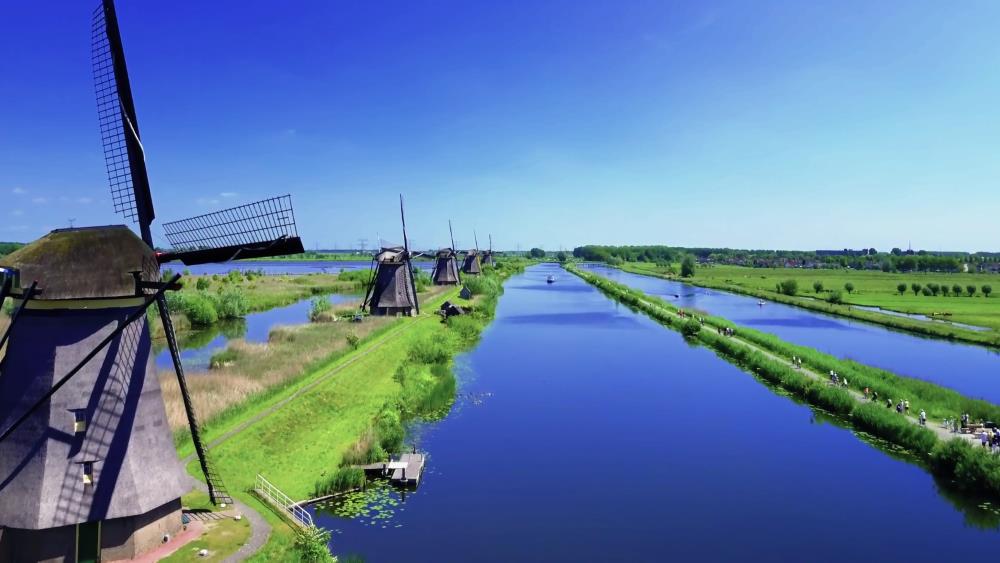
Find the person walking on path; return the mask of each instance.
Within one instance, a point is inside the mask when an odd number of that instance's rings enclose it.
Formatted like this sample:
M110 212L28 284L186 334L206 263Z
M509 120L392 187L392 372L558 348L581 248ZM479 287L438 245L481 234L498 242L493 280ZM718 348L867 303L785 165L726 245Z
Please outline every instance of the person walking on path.
M919 421L921 426L926 426L926 413L922 408L919 414Z
M980 438L982 446L984 449L987 447L988 439L985 429L983 429L980 433Z
M908 400L904 400L904 408L906 413L908 414L910 406L910 404Z

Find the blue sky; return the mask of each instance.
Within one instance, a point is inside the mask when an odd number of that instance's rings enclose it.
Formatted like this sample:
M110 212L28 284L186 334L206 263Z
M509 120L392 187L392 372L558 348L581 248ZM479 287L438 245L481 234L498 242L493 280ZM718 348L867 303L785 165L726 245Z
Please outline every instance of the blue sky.
M423 247L447 244L447 219L453 219L460 247L492 232L496 248L540 246L549 249L594 243L813 249L906 246L936 249L1000 250L996 214L1000 206L1000 43L995 38L1000 2L721 2L447 2L147 2L119 0L118 11L159 220L180 218L280 193L291 193L307 247L344 246L362 237L400 240L395 194L405 193L411 239ZM57 226L120 223L112 211L98 133L90 65L90 18L97 1L60 0L5 5L5 31L0 38L0 240L30 240Z

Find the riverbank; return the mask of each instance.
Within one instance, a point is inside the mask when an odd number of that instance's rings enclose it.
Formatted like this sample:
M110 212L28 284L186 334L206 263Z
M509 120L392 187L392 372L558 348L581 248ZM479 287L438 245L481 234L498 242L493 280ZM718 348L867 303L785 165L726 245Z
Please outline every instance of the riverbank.
M967 447L968 438L954 438L942 428L932 426L944 418L958 418L964 411L972 414L974 419L999 420L1000 407L991 403L969 399L949 389L824 354L808 348L791 345L768 334L735 325L726 319L704 315L704 326L696 320L679 316L679 309L667 302L599 276L581 271L574 265L568 265L567 269L613 298L640 311L668 327L681 332L758 376L809 402L842 416L856 428L909 450L938 476L952 481L960 488L994 498L1000 498L1000 459L979 448ZM878 392L880 399L898 401L905 397L911 401L911 414L925 408L932 420L927 427L916 425L913 416L901 416L883 405L862 400L858 391L866 387ZM829 386L822 375L832 369L851 382L851 388ZM804 369L791 368L792 356L803 358ZM719 334L722 329L735 329L736 337Z
M337 293L359 293L359 298L365 284L357 275L316 273L297 275L279 275L267 276L251 271L232 270L228 274L198 275L182 276L182 290L166 293L176 331L182 332L195 328L209 327L223 321L241 318L249 313L260 312L291 304L313 296ZM159 322L150 322L153 338L163 338L162 327ZM156 318L156 308L150 310L151 320ZM169 270L165 270L162 277L167 277Z
M441 401L442 389L447 391L451 357L472 344L492 318L497 294L484 293L475 297L475 313L443 322L435 312L446 299L464 306L466 302L457 298L458 288L449 288L446 292L422 304L419 317L394 319L386 330L358 344L358 348L306 374L290 386L252 408L242 409L207 429L206 438L216 467L236 497L265 514L274 528L270 541L252 561L290 560L295 558L295 537L291 529L247 492L260 472L293 498L305 499L340 467L346 456L368 450L377 445L385 450L402 447L402 423L411 416L423 414L428 406L450 403L454 396L453 387L447 400ZM503 264L468 286L484 291L501 290L503 280L523 266L516 264ZM181 455L190 454L190 445L180 445ZM197 464L193 461L188 470L198 476ZM294 395L294 400L282 402Z
M740 268L739 276L730 271L733 267L698 268L695 277L681 278L654 264L623 263L616 266L624 271L681 282L696 286L746 295L827 314L835 315L880 325L924 336L964 342L1000 349L1000 299L994 298L938 297L910 296L922 303L930 302L940 310L945 306L959 307L958 312L948 317L951 320L992 328L988 331L977 331L938 321L912 319L874 311L859 310L853 305L880 306L890 309L899 305L883 300L865 300L870 294L849 295L846 291L840 292L844 303L839 304L827 302L822 294L817 298L794 295L784 295L773 290L775 284L789 277L784 270ZM992 308L996 302L996 319L991 315L972 315L968 309L988 305ZM843 284L832 288L830 284L842 281L839 277L836 281L827 281L823 287L828 290L843 290ZM823 270L789 270L798 276L809 275ZM803 293L811 288L811 280L808 285L798 284ZM912 279L922 279L923 274L916 274ZM766 290L760 283L768 283Z

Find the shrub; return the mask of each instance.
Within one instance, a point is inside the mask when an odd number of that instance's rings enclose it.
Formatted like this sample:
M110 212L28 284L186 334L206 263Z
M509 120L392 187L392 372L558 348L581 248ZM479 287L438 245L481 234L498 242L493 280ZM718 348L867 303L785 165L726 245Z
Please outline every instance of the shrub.
M219 288L221 290L214 298L217 314L220 319L234 319L244 317L249 310L249 302L243 289L236 287Z
M969 297L971 297L976 293L977 289L975 285L966 285L966 291Z
M205 277L201 277L197 279L195 286L197 290L202 291L207 289L210 285L210 280Z
M414 274L414 282L417 292L422 292L432 285L433 281L429 273L423 270L417 270Z
M824 286L822 282L820 281L814 281L813 286L814 292L818 294L819 293L823 291Z
M693 257L689 255L684 257L681 263L681 277L693 277L695 274L695 261Z
M852 293L855 288L854 284L850 282L846 282L844 286L844 289L850 294Z
M952 287L952 292L953 292L955 296L959 296L962 294L963 290L962 286L958 284L954 284Z
M353 332L349 332L345 337L347 343L352 349L356 349L359 347L360 339L357 334Z
M311 306L309 314L309 318L311 322L319 322L327 319L327 313L332 310L332 305L326 296L313 298L311 301Z
M313 526L305 529L300 529L296 532L295 547L299 555L299 561L306 563L329 563L337 560L329 553L328 545L332 533L324 529Z
M681 331L684 336L689 337L694 337L698 335L701 331L702 326L700 322L694 319L688 319L681 327Z
M907 287L905 283L899 283L897 286L897 292L901 295L903 295L906 291Z
M187 318L193 326L206 326L214 324L218 321L219 315L215 308L213 301L202 292L181 292L168 293L168 302L171 309L182 312Z
M796 280L792 279L788 279L778 283L777 288L778 292L787 295L793 296L797 294L798 289L798 285Z
M921 284L917 283L912 283L910 286L911 290L912 290L914 295L918 295L922 288Z
M839 291L832 291L827 297L827 301L833 304L840 304L843 302L842 293Z
M927 296L931 296L934 294L930 287L925 286L921 291L922 295Z
M989 285L982 285L981 290L985 297L989 297L992 291L992 287Z
M943 296L947 297L949 294L951 290L950 286L949 286L945 284L940 286L940 291L942 292Z

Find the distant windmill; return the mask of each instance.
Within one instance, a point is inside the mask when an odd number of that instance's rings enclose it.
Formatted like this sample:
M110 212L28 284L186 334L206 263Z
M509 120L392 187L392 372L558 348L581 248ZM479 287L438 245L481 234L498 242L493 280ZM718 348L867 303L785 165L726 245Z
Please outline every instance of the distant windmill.
M158 545L163 535L175 535L182 530L180 496L189 490L188 479L174 447L153 359L147 311L155 303L173 361L194 447L214 503L232 503L220 478L210 464L190 397L164 292L177 289L179 274L164 283L160 279L159 263L174 259L190 264L302 252L288 195L163 225L172 250L155 253L151 232L154 212L140 136L113 0L103 0L94 13L92 28L93 65L100 128L115 212L138 224L141 238L125 226L58 229L2 259L4 286L18 306L7 333L7 352L0 365L0 526L0 559L16 561L130 559Z
M372 273L362 306L372 315L393 315L397 314L408 315L419 314L419 308L413 270L411 253L406 228L403 198L400 194L400 209L404 246L387 247L382 245L379 252L372 259Z
M481 272L481 265L478 246L478 238L474 230L475 248L466 252L466 256L463 263L462 270L463 273L469 275L479 275Z
M432 278L435 285L457 285L461 281L458 267L451 221L449 219L449 231L451 239L451 247L439 250L436 254L436 260L434 269L432 273Z
M492 242L492 237L490 233L489 238L489 246L488 250L484 251L481 260L481 264L484 266L495 266L495 262L493 257Z

